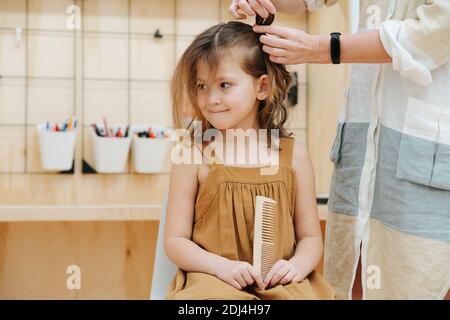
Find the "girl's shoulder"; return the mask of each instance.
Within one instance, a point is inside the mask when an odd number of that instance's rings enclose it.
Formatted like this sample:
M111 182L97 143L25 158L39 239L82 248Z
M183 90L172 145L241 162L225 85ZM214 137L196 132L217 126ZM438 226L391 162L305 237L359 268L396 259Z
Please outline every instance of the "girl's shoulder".
M199 170L200 164L201 164L199 160L202 156L202 152L194 144L190 145L180 143L175 146L175 152L172 152L170 160L172 164L171 169L171 175L178 179L181 176L185 177L189 176L192 177L197 176Z
M291 138L293 139L292 144L292 149L293 147L292 154L292 160L291 165L294 170L294 171L298 171L308 166L311 162L308 150L305 143L297 138Z

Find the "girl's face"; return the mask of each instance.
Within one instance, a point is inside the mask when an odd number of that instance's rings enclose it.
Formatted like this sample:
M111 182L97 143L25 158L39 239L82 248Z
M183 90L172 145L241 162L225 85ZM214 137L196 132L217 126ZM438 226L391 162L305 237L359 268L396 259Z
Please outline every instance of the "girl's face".
M215 76L213 75L204 61L200 61L197 66L197 103L204 117L216 128L220 130L241 128L245 130L251 128L258 129L257 116L259 101L267 98L268 86L267 75L264 75L257 79L245 72L241 67L241 59L244 49L233 49L222 54Z

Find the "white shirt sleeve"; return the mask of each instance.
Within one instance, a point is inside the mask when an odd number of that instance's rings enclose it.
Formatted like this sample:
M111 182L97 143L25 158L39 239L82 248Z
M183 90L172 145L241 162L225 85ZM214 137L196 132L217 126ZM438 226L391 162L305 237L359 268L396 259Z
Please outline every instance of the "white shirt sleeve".
M309 11L314 11L320 9L326 5L326 6L330 6L336 3L338 1L336 0L304 0L307 7Z
M430 4L421 5L417 9L417 19L407 19L403 21L395 20L388 20L382 23L380 29L380 37L384 47L393 60L393 68L403 77L413 81L419 85L426 86L433 81L431 72L450 60L450 1L446 0L437 0Z

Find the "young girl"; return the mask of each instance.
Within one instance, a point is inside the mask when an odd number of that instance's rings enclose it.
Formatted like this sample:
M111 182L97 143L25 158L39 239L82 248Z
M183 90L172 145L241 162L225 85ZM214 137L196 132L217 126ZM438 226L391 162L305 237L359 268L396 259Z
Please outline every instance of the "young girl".
M167 299L333 299L335 294L331 286L314 270L321 259L323 246L316 204L313 168L305 147L290 136L285 129L288 107L286 98L290 83L290 76L285 67L270 61L268 56L262 50L258 34L254 33L251 26L240 22L230 22L211 27L197 37L184 53L175 71L172 83L172 90L175 127L182 128L183 109L189 106L193 111L195 120L201 121L201 131L212 128L224 133L226 145L231 141L224 132L241 129L245 131L267 132L269 147L274 148L275 142L270 135L275 129L279 136L277 170L272 174L261 174L262 164L229 165L216 149L214 160L207 157L208 141L202 142L199 147L192 143L193 158L199 153L203 163L174 164L172 169L165 235L165 249L167 256L180 267L168 290ZM264 280L253 265L253 233L255 197L259 195L277 200L276 261ZM247 152L253 136L236 146Z

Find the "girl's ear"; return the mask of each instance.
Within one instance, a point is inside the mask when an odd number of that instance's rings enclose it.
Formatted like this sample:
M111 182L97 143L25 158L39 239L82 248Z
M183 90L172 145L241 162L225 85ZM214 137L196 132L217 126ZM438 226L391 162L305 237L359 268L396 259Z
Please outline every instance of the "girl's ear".
M257 99L263 101L261 100L265 100L268 96L269 92L269 86L268 77L267 75L263 75L259 77L257 81Z

